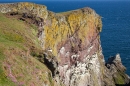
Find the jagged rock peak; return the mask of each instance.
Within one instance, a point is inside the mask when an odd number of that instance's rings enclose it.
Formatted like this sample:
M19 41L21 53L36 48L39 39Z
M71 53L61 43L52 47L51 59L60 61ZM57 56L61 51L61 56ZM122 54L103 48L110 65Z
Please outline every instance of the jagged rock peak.
M115 59L115 61L121 62L121 59L120 54L116 54Z
M113 56L109 58L108 59L107 63L114 63L118 62L119 63L120 62L121 64L121 59L120 54L116 54L116 56Z

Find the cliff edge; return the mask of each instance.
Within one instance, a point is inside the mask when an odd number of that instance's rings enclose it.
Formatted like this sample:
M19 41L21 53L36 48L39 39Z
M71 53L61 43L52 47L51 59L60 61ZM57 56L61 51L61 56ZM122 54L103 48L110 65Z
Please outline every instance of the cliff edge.
M100 33L102 29L102 23L101 18L95 11L88 7L71 11L59 13L55 13L47 10L47 7L43 5L38 5L33 3L21 2L22 3L0 4L0 8L1 16L5 16L6 18L13 19L15 18L17 22L21 22L26 26L30 28L34 28L34 30L30 29L20 28L25 30L23 33L19 30L14 29L13 31L9 28L12 32L16 30L16 38L18 34L24 39L17 44L20 46L24 46L25 49L21 48L19 52L13 48L13 50L8 50L9 53L13 51L16 52L12 58L16 58L16 54L20 59L24 53L25 54L23 60L19 60L20 62L28 61L24 66L30 67L34 70L29 69L22 67L15 64L13 65L14 69L11 69L10 62L12 65L14 61L11 62L7 60L9 55L4 53L7 49L5 51L1 51L5 56L4 63L1 62L1 64L7 64L2 67L6 77L10 80L16 85L20 85L20 80L17 76L21 73L13 72L10 71L18 71L20 67L21 70L28 71L25 73L34 72L35 70L34 76L26 75L30 77L30 78L23 81L22 85L29 86L29 85L34 86L108 86L125 85L129 85L129 77L125 73L125 68L122 64L119 54L115 57L109 59L107 63L105 63L103 54L102 53L102 49L100 41ZM2 31L4 27L0 26L1 28L1 33L5 33L2 37L11 32ZM29 61L25 58L34 59L33 61ZM23 79L28 77L19 76ZM1 18L1 25L4 22ZM12 43L17 43L14 39ZM19 53L23 53L20 57ZM11 27L10 26L5 24L5 26ZM8 75L9 72L13 75ZM0 41L1 44L2 42L4 46L3 41ZM19 44L22 42L24 45ZM39 60L36 63L35 60ZM43 65L45 69L43 71ZM30 66L33 64L34 67ZM42 78L45 76L47 78ZM7 24L9 23L11 22L7 22ZM10 38L6 40L10 40ZM10 47L11 45L7 45Z

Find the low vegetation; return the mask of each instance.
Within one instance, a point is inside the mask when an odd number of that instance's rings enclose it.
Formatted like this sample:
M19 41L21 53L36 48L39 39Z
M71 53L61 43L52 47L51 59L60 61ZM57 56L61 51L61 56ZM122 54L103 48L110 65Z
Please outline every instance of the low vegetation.
M40 47L39 42L37 38L37 28L35 25L31 25L27 23L24 21L18 19L13 16L13 17L5 15L6 14L0 14L0 86L39 86L47 84L49 85L53 84L53 81L50 75L51 74L47 67L37 59L38 54L42 51Z

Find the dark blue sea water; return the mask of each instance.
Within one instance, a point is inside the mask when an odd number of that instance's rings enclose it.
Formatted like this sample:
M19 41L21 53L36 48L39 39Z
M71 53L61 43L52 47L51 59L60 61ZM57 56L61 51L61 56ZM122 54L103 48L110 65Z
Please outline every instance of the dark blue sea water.
M130 61L130 1L111 1L107 0L109 1L41 1L43 2L37 1L32 1L39 4L41 4L45 5L49 8L47 9L56 12L62 12L77 9L85 7L90 7L96 11L96 12L104 18L102 18L103 24L103 29L101 35L101 42L103 50L103 53L106 60L108 57L116 55L118 53L120 53L122 60L123 64L127 67L127 71L126 71L129 76L130 74L130 65L129 67ZM12 2L14 1L9 1Z

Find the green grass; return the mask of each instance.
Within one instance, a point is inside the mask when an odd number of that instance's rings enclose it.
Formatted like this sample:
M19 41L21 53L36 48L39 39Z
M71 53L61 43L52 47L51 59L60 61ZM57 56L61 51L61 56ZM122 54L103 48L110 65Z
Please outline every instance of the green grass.
M4 38L10 41L19 42L23 42L24 41L23 37L19 34L13 33L15 32L3 31L3 33L1 33L1 38Z
M5 43L10 45L10 44L14 45L17 43L15 42L23 43L25 40L23 36L22 38L22 33L19 32L23 32L22 27L23 26L24 29L25 27L24 26L20 21L20 23L15 19L11 19L7 18L2 14L0 14L0 43L6 44ZM22 24L22 26L20 25Z
M4 48L1 46L0 47L0 86L14 86L16 85L12 82L10 82L12 81L8 79L3 70L2 64L1 64L3 61L5 57L3 53Z
M3 14L0 13L0 86L16 86L20 84L18 83L22 83L22 86L31 86L29 85L39 86L44 82L49 85L50 85L53 83L53 79L47 74L50 74L50 72L45 65L38 60L37 61L37 57L41 51L42 50L39 43L37 36L37 27L34 25L30 25L26 23L23 21L19 21L18 19L14 18L8 18ZM11 77L9 77L9 70L11 70L12 75L16 78L17 82L13 82ZM7 65L11 65L9 69ZM33 47L35 49L32 49L32 45Z
M8 23L11 22L2 14L0 14L0 86L15 86L15 82L14 84L11 80L10 81L6 74L3 68L3 62L5 59L4 51L10 46L17 46L18 44L14 43L19 41L20 43L22 40L22 38L18 35L12 32L11 31L10 27L8 27ZM13 26L12 24L11 26ZM12 21L13 23L13 20Z

